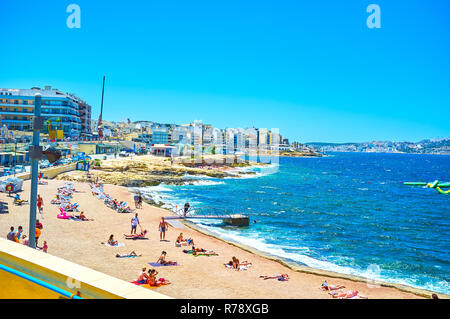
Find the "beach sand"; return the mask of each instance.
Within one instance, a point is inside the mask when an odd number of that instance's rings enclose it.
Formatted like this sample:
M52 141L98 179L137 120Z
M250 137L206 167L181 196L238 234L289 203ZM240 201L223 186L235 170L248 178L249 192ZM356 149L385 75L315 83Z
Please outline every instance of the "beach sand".
M142 267L152 268L147 262L156 262L162 250L167 252L167 260L176 260L180 266L157 267L158 275L172 282L172 284L156 288L158 292L177 298L223 298L227 299L244 298L332 298L327 293L318 289L325 279L329 284L344 285L349 290L358 290L361 294L371 298L421 298L417 295L390 287L371 288L364 282L294 271L278 262L253 253L189 228L181 229L170 227L166 235L167 241L159 241L158 225L161 217L172 215L169 211L143 203L143 208L137 210L142 227L148 230L148 240L125 240L123 234L130 234L130 221L134 214L120 214L107 207L98 199L92 195L89 184L74 182L75 189L81 192L74 194L72 201L79 204L79 210L94 221L78 221L57 219L58 206L50 204L51 199L55 197L57 187L61 186L66 182L58 180L50 180L48 185L39 185L39 194L44 198L44 211L43 216L38 213L37 218L44 224L39 246L46 240L48 244L48 253L127 281L135 281ZM13 198L4 193L0 193L0 200L7 203L9 212L0 214L0 236L5 237L11 225L17 228L21 224L24 228L24 233L28 235L29 205L19 206L13 205ZM206 257L195 257L181 252L188 247L177 248L174 244L175 240L181 231L185 238L194 237L196 247L215 251L220 256ZM104 190L114 198L125 201L134 209L133 195L124 187L104 184ZM233 255L241 261L249 261L254 265L245 271L227 270L223 264L229 261ZM291 280L284 282L272 279L265 281L258 276L271 274L287 273ZM123 247L108 247L99 243L107 241L110 234L114 234L115 239L126 245ZM133 250L144 256L136 258L116 258L115 253L128 253ZM29 199L30 181L24 181L24 189L20 194L22 199Z

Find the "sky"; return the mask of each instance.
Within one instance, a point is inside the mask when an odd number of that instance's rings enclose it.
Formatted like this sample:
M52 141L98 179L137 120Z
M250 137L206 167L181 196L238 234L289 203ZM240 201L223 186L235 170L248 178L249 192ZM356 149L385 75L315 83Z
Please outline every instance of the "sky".
M268 1L264 0L127 1L57 0L36 1L28 0L3 0L0 12L0 38L3 44L0 53L0 88L27 88L49 85L64 92L75 93L93 106L93 118L97 119L100 112L102 77L106 76L103 119L113 121L124 119L183 124L197 119L220 128L243 127L278 128L283 136L302 142L359 142L376 140L417 141L426 138L450 138L450 1L378 0L317 0L313 1L287 0ZM81 8L80 28L68 28L66 21L70 14L65 10L73 2ZM380 7L381 28L368 28L366 21L370 14L366 8L373 3Z

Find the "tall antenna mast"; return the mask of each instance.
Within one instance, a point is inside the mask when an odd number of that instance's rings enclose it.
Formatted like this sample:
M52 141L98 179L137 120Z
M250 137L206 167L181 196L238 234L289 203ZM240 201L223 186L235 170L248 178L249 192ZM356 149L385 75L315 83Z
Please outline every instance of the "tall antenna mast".
M103 104L104 96L104 92L105 80L105 76L103 76L103 84L102 93L101 106L101 110L98 122L98 131L99 139L103 138L102 127L101 129L102 121Z

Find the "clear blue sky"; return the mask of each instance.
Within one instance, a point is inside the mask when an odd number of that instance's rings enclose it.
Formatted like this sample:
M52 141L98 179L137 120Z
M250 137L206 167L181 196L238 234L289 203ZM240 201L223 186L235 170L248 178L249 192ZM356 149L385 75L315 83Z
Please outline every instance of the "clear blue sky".
M102 75L106 75L104 119L152 120L167 123L184 123L199 119L218 127L255 127L279 128L281 133L292 140L337 142L379 140L413 140L450 136L450 2L446 0L425 1L387 0L296 1L234 0L101 1L83 0L32 1L17 0L4 2L0 11L0 36L2 40L0 76L0 87L25 88L48 85L77 94L93 106L93 117L98 118L101 96ZM71 2L81 6L81 29L68 29L66 8ZM381 7L381 29L368 29L366 7L373 2Z

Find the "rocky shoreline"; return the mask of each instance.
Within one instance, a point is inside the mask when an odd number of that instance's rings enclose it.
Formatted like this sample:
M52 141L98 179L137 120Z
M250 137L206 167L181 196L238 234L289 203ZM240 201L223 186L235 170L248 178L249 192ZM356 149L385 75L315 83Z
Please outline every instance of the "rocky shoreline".
M103 183L127 187L139 187L156 186L161 184L170 185L183 185L192 183L194 180L188 176L203 176L209 178L238 178L250 174L254 174L256 172L236 170L239 168L264 164L248 161L224 161L221 164L217 156L213 157L215 164L208 164L209 160L193 161L183 161L171 162L170 159L146 155L132 158L122 158L106 160L101 161L98 166L92 165L89 174L83 171L72 171L58 175L55 179L80 182L90 182L98 180Z

